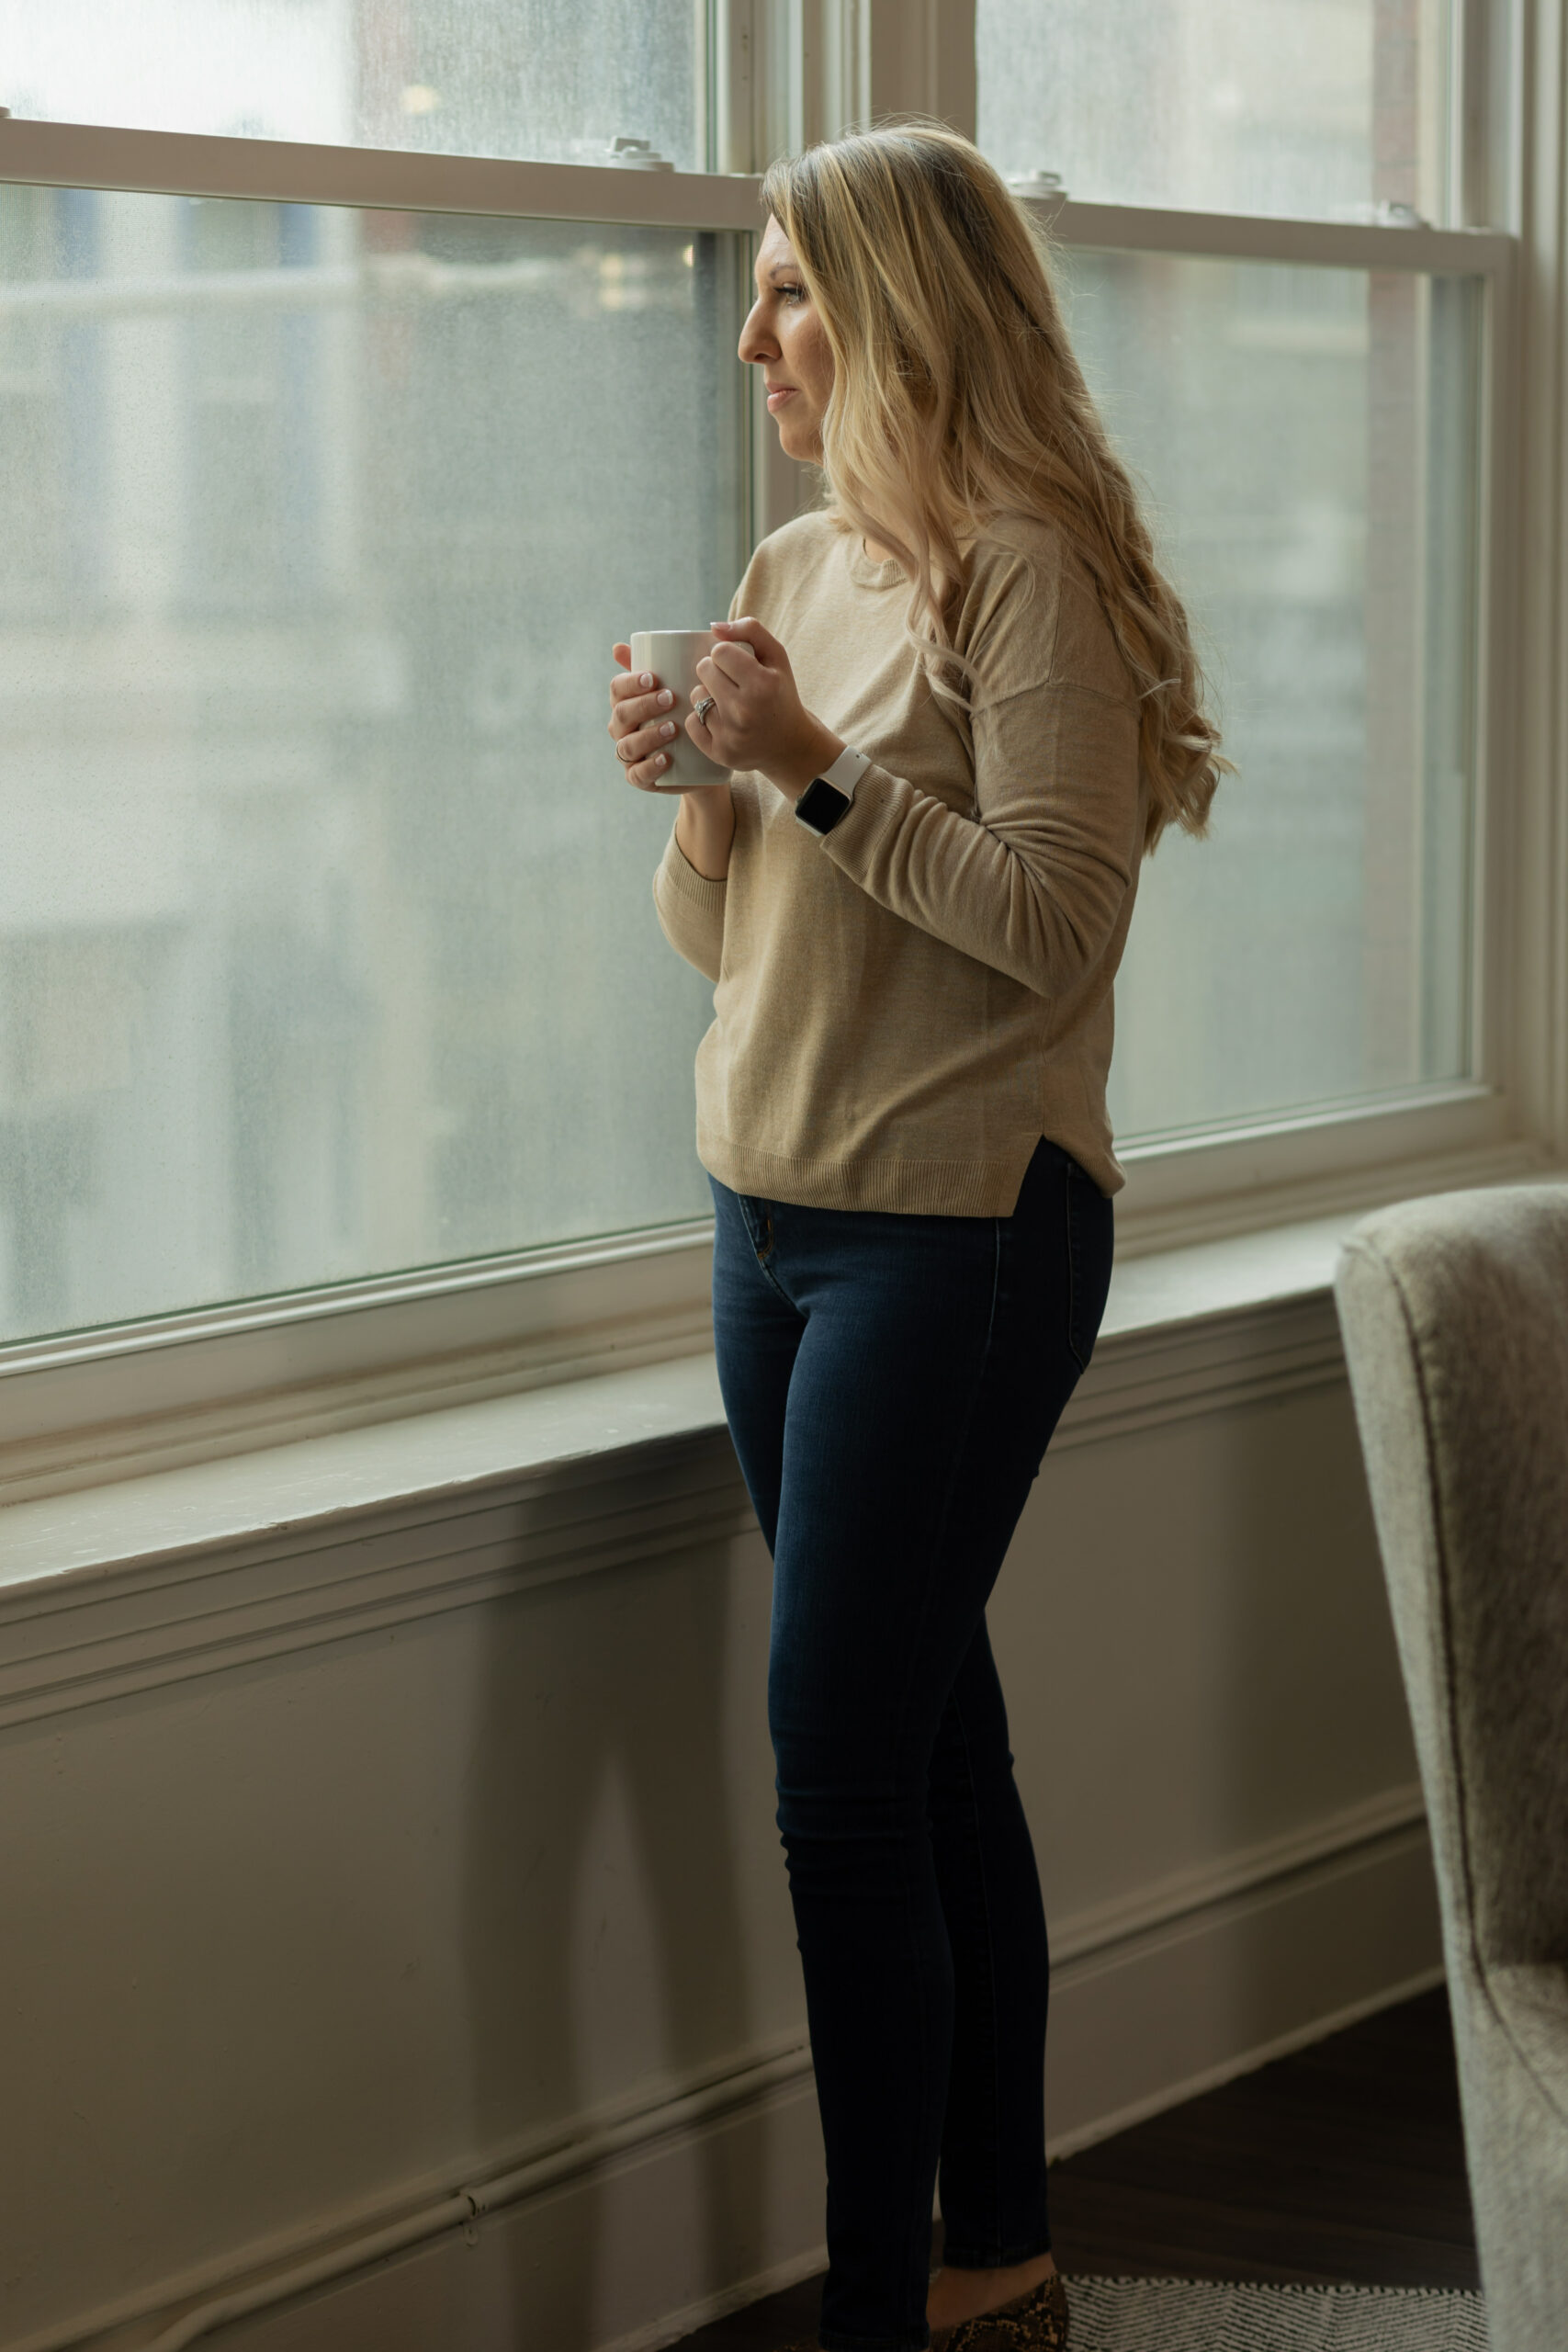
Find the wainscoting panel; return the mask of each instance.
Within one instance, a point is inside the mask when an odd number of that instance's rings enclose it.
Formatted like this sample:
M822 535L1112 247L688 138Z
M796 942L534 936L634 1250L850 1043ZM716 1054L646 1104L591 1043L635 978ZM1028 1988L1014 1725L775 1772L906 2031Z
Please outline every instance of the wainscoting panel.
M738 2075L718 2111L688 2121L674 2101L639 2116L627 2142L598 2154L591 2135L558 2151L538 2188L406 2252L349 2273L327 2288L211 2331L214 2352L505 2352L534 2345L644 2352L821 2267L822 2156L809 2068L783 2053ZM1437 1926L1425 1830L1419 1822L1278 1875L1258 1856L1258 1881L1066 1963L1053 1980L1054 2037L1049 2086L1053 2155L1059 2155L1435 1981Z
M721 1434L711 1429L551 1472L299 1523L143 1556L129 1572L13 1585L0 1604L0 2014L6 2021L0 2329L3 2352L121 2352L194 2342L365 2352L631 2352L813 2268L821 2258L821 2159L764 1716L770 1567ZM1035 1487L990 1614L1055 1939L1049 2133L1059 2153L1432 1978L1438 1945L1414 1764L1346 1390L1323 1306L1296 1302L1106 1348Z

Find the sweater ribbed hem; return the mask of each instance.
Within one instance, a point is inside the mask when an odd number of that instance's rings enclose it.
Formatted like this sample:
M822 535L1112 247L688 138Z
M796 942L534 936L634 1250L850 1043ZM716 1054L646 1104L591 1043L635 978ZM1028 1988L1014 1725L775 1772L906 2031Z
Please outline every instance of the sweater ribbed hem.
M734 1192L805 1206L852 1211L879 1211L910 1215L1002 1216L1013 1214L1033 1148L1030 1143L1021 1159L1005 1165L978 1160L954 1161L864 1158L844 1162L774 1154L718 1136L698 1124L697 1156L708 1172Z
M693 867L671 831L660 868L656 869L654 883L656 899L660 881L708 914L723 915L727 892L727 880L703 876Z

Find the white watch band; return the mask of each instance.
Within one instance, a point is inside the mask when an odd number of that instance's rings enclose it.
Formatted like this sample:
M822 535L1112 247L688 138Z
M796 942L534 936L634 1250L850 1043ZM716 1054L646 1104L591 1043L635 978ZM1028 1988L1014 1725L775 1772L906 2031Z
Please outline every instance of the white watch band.
M868 756L851 746L847 746L823 774L822 780L852 800L856 787L866 768L872 763Z

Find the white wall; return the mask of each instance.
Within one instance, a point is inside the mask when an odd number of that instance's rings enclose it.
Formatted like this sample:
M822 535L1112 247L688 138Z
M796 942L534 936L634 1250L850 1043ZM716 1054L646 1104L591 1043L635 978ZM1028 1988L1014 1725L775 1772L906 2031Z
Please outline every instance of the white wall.
M720 1437L626 1455L458 1513L355 1523L302 1555L288 1539L145 1580L133 1670L108 1599L26 1619L28 1677L0 1692L0 2018L6 2020L0 2346L65 2346L115 2311L150 2314L112 2342L143 2344L178 2303L530 2162L534 2188L479 2222L210 2340L324 2352L487 2352L645 2343L819 2258L820 2165L763 1710L770 1567ZM1060 2148L1432 1973L1438 1944L1404 1708L1330 1310L1323 1299L1233 1319L1176 1350L1108 1341L1045 1466L991 1612L1057 1951L1049 2125Z

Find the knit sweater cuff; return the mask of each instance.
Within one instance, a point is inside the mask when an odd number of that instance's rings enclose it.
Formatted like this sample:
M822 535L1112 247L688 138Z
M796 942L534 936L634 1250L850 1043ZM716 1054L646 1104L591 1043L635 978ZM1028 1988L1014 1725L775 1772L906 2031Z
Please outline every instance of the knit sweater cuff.
M727 884L725 878L714 879L701 876L686 858L672 831L665 852L659 879L703 912L722 919L726 900Z
M897 780L886 770L874 763L865 768L857 784L851 805L829 832L822 836L821 846L830 858L856 880L863 878L863 860L888 819L890 796L897 789Z

